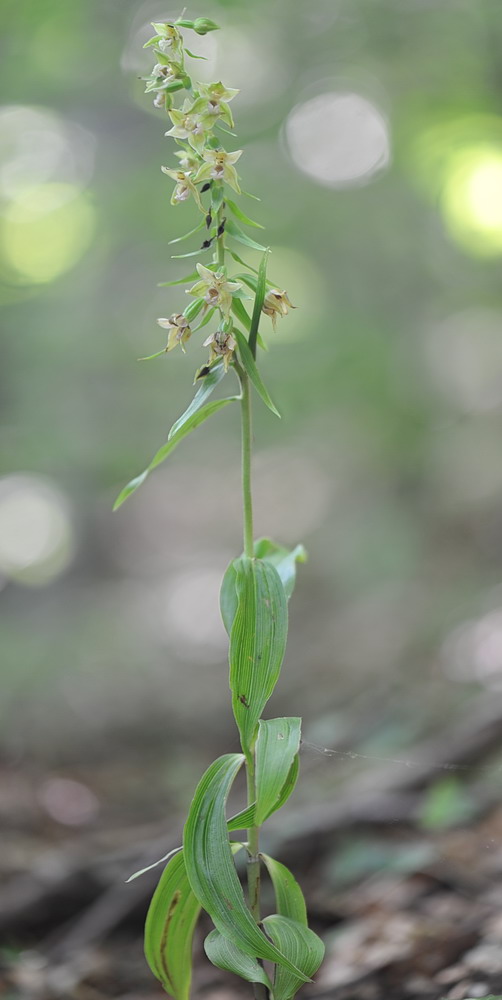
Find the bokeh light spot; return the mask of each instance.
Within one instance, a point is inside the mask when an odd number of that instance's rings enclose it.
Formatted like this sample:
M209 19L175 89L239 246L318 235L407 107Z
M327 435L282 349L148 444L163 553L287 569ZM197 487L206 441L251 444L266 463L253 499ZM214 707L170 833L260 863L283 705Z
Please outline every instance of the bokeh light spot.
M85 195L80 193L73 185L48 183L28 189L11 202L5 212L0 231L0 245L4 259L16 272L20 281L36 284L51 282L74 266L89 246L95 229L95 212Z
M41 585L49 583L66 569L74 553L74 533L67 501L63 494L50 483L38 476L27 474L16 474L0 478L0 572L21 583L29 585Z
M329 92L322 94L296 106L289 115L285 128L285 137L290 156L298 168L321 184L337 188L366 183L390 162L390 140L388 124L379 109L370 101L356 93Z
M450 173L446 180L442 197L442 209L448 227L454 237L469 249L481 255L499 255L502 251L502 149L487 146L473 149L460 155L453 162Z

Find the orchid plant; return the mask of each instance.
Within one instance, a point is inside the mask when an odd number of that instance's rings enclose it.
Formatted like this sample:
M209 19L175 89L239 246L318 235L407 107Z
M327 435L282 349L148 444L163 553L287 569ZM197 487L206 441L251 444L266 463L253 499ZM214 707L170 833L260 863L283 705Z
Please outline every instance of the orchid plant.
M230 684L233 711L243 752L224 754L211 764L196 789L184 829L183 846L171 853L152 899L146 920L145 951L151 970L174 1000L189 1000L193 932L202 908L215 925L204 944L210 962L252 983L256 1000L290 1000L318 969L323 957L323 943L307 924L305 901L296 879L282 863L259 851L260 826L290 797L298 778L301 719L297 717L266 719L261 716L277 682L285 651L288 620L288 601L294 587L296 563L306 558L302 545L291 550L266 538L254 541L251 484L251 389L274 414L278 414L256 365L257 349L265 347L259 327L263 316L271 318L273 326L293 308L287 293L267 278L268 249L251 238L240 226L263 228L246 215L229 194L242 195L236 167L243 150L225 150L222 141L235 133L230 104L239 92L218 82L205 84L194 81L186 68L186 59L200 59L186 48L181 28L204 35L218 26L204 17L189 21L183 17L172 23L153 23L155 34L145 45L152 48L156 62L146 81L146 92L154 95L154 106L166 112L172 125L166 133L179 147L174 153L179 163L161 169L175 183L170 204L192 201L202 218L185 238L204 232L203 245L181 257L201 257L194 272L167 285L195 283L186 289L191 301L183 310L157 321L168 333L166 347L150 357L157 357L178 347L183 351L195 332L208 325L211 331L203 343L210 355L195 373L196 396L172 427L167 440L144 471L123 489L114 506L118 508L189 433L224 407L241 405L244 551L226 570L221 587L221 614L229 639ZM227 819L225 802L240 769L247 775L248 805L243 811ZM262 918L260 900L261 871L267 871L275 894L275 912ZM226 375L238 377L239 392L221 398L208 398ZM248 890L247 901L233 859L240 850L246 853ZM258 270L243 261L235 249L236 243L262 253ZM174 107L177 93L184 94L182 106ZM231 835L247 830L242 840Z

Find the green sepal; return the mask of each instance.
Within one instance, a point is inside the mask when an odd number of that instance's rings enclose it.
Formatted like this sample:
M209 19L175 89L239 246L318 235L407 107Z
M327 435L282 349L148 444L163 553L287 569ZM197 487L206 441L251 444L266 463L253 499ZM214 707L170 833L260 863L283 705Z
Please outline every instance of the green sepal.
M231 628L229 657L230 665L230 683L234 715L240 732L242 745L245 753L250 753L254 744L258 720L275 687L279 676L286 645L288 619L285 592L275 567L264 561L243 556L234 561L237 604Z
M240 330L234 327L234 335L236 339L242 364L251 382L265 404L276 416L280 418L280 414L272 400L261 377L248 342Z
M275 1000L291 1000L307 977L309 981L318 969L324 957L324 944L316 934L302 923L278 914L273 914L263 919L263 925L268 935L274 943L290 960L294 965L301 969L305 978L301 979L284 968L277 966L275 974L273 994Z
M272 992L272 983L257 959L246 954L232 942L214 929L204 941L204 948L207 956L214 966L231 972L252 983L262 983L268 990Z
M267 817L274 811L294 760L299 751L301 735L301 719L297 717L287 717L268 720L259 719L258 732L255 749L256 763L256 786L255 825L261 826Z
M254 542L254 553L257 558L263 559L273 564L277 570L282 582L288 599L292 596L296 579L296 562L303 563L307 561L307 554L304 546L300 544L291 550L274 542L270 539L264 537Z
M234 201L226 197L225 200L226 204L234 216L247 225L255 228L264 229L265 227L261 224L253 220L247 216L245 214Z
M228 840L225 807L229 791L235 778L245 759L243 754L226 754L214 761L204 774L195 792L184 831L184 854L187 874L193 891L200 903L209 914L217 930L234 945L253 958L262 958L282 965L295 976L301 975L303 982L308 978L268 940L255 922L246 904L242 888L234 865L231 847Z
M200 904L192 890L187 875L183 853L181 850L167 865L162 875L152 898L146 919L145 930L145 954L149 967L168 993L176 1000L188 1000L190 993L193 933L201 908Z
M265 251L268 249L255 241L242 231L232 219L227 219L225 230L227 234L231 236L239 242L253 249L261 251Z

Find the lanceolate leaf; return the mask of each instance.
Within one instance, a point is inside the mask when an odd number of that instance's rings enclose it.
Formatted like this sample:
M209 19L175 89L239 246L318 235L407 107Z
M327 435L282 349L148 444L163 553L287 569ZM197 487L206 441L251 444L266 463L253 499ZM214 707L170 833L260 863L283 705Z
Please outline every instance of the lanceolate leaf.
M201 382L197 391L191 403L185 411L173 425L168 435L168 441L176 434L197 410L201 408L225 374L223 362L219 360L211 369Z
M180 284L183 284L198 278L199 276L197 271L192 271L190 274L182 278L177 279L170 281L158 283L158 287L169 287Z
M234 779L244 760L244 756L240 754L226 754L213 762L205 773L196 790L184 831L184 853L187 874L192 888L200 903L209 914L218 931L246 954L254 958L262 958L281 964L296 976L301 974L303 982L309 979L266 938L255 922L245 902L242 888L236 871L228 838L225 809L228 793Z
M255 228L264 229L264 226L251 219L240 209L238 205L228 198L225 198L226 204L235 217L245 224Z
M281 579L288 599L290 598L294 588L296 577L296 562L305 562L307 558L307 554L304 548L301 544L297 545L293 550L289 550L285 547L278 544L267 538L263 538L256 541L254 546L255 556L271 563L275 566Z
M278 798L273 807L265 817L266 820L274 812L279 810L285 803L293 791L297 781L299 770L299 760L298 755L294 759L289 774ZM229 832L245 829L255 825L255 805L253 804L240 812L229 819L227 826Z
M250 983L263 983L269 990L273 990L271 981L258 961L245 953L232 942L215 930L209 934L204 943L205 952L210 961L217 967L235 973Z
M261 314L266 291L266 275L268 251L263 256L259 267L251 325L248 344L254 358L256 355L256 345Z
M190 237L198 232L205 227L205 219L202 219L200 223L190 231L181 236L176 238L169 241L169 245L173 245L182 241Z
M169 863L163 873L153 896L147 915L145 929L145 953L147 961L153 973L161 982L168 993L177 1000L189 1000L192 964L192 942L194 928L201 909L200 904L193 892L187 877L183 852L179 852Z
M237 225L232 219L227 219L225 230L227 234L231 236L239 242L255 250L265 251L267 248L258 243L252 239L245 233Z
M262 853L262 858L266 866L274 888L277 912L281 915L290 918L307 927L307 916L305 902L301 888L290 871L281 863Z
M151 471L166 459L182 440L186 436L211 416L230 403L238 399L237 395L220 400L210 401L196 411L156 454L148 466L143 472L128 483L121 492L115 502L113 509L117 510L131 494L142 485Z
M226 570L222 581L220 593L220 610L224 626L229 637L237 609L238 601L236 587L237 574L236 565L237 560L233 560L229 565Z
M248 375L250 380L265 404L276 416L280 417L280 414L272 400L263 382L247 340L242 333L238 329L234 327L234 333L238 346L240 358L244 368Z
M297 717L259 721L258 735L256 743L256 785L257 793L255 809L255 824L260 827L265 819L274 809L278 800L299 749L301 730L301 719Z
M232 310L237 319L241 322L245 329L249 331L251 324L251 318L247 312L242 302L238 298L233 297L232 304Z
M274 913L263 920L263 925L268 935L279 949L303 972L304 976L312 977L319 967L324 957L324 944L316 934L302 923ZM303 981L283 967L277 966L274 983L274 1000L290 1000L296 993L301 986Z
M280 673L287 637L287 604L283 587L275 567L263 561L243 556L234 562L236 574L237 609L233 621L230 637L230 683L234 713L241 737L243 749L248 752L253 745L257 724L265 705L273 691Z

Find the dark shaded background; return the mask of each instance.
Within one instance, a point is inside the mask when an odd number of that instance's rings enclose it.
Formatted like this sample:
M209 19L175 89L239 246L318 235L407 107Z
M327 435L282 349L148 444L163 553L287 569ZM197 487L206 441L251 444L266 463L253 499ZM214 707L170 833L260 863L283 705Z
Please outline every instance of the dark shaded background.
M502 11L498 0L312 0L269 3L196 3L187 14L213 17L224 30L189 44L210 56L208 75L242 91L234 103L243 186L261 196L261 204L244 199L243 208L263 223L273 252L269 271L298 308L273 331L263 322L271 352L261 358L268 386L284 417L279 422L255 400L255 530L288 544L302 541L310 554L293 599L288 659L269 714L303 714L307 741L347 752L402 759L414 744L502 690L502 306L500 286L502 243ZM168 241L196 224L195 206L170 207L171 183L159 170L173 156L166 126L137 79L151 64L142 49L149 21L181 13L160 3L123 0L3 0L0 129L0 302L2 307L0 536L1 642L0 808L9 831L14 870L29 863L18 832L38 823L42 844L102 829L144 824L183 812L201 772L215 754L236 748L227 687L226 644L216 602L222 572L241 547L238 413L230 408L199 430L117 514L111 505L122 484L142 469L190 398L193 373L207 356L194 338L186 350L143 365L135 361L165 343L155 320L185 306L184 289L158 289L158 282L189 272L193 262L171 261ZM371 762L326 758L308 749L296 806L332 800L341 779ZM452 806L470 809L462 775L435 789L441 823Z

